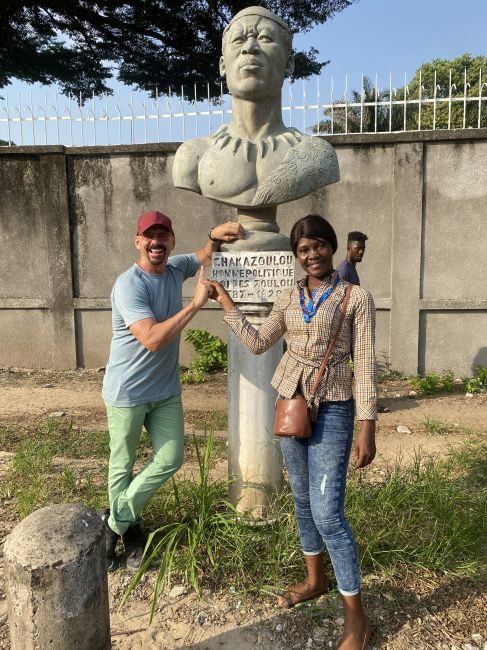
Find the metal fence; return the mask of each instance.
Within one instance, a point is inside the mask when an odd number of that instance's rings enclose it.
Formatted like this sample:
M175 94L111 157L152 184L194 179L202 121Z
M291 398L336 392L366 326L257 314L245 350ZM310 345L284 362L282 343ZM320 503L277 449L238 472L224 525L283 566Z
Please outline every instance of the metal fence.
M231 97L224 93L222 84L207 84L204 94L207 100L201 100L201 88L192 88L189 98L187 87L169 88L166 93L155 92L152 98L149 93L130 91L88 98L62 95L54 89L31 89L27 97L17 94L14 99L6 88L0 99L0 140L7 145L35 145L58 144L73 146L107 145L181 141L201 135L208 135L231 118ZM403 86L397 88L392 85L392 74L386 88L379 88L377 77L372 81L362 74L359 90L350 89L347 76L338 94L333 78L317 77L292 83L287 80L283 89L283 114L285 123L309 134L367 133L487 127L487 82L483 80L482 69L474 79L469 78L465 69L462 80L453 79L450 71L448 83L439 84L436 72L425 81L419 73L419 80L408 84L405 73Z

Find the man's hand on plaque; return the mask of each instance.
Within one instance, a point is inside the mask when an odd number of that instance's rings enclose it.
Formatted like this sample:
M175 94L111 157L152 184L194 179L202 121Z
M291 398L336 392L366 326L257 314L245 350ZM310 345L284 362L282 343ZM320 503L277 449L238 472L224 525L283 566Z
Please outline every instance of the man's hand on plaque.
M226 241L232 241L245 238L245 231L241 225L237 222L226 222L226 223L215 226L211 229L211 237L213 240Z

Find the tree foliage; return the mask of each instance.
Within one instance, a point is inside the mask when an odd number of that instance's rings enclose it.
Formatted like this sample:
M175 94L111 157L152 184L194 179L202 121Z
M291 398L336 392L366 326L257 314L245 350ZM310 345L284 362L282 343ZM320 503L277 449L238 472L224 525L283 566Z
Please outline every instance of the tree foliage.
M232 16L249 4L247 0L220 1L216 0L165 1L161 0L134 0L122 3L114 0L102 0L97 3L80 0L65 2L46 0L35 4L11 0L3 0L0 9L0 87L7 85L14 78L29 82L59 83L64 93L100 94L105 91L110 92L106 82L114 74L118 80L152 92L156 86L164 90L171 86L179 90L182 84L219 82L218 61L220 56L222 31ZM324 22L357 0L271 0L257 3L282 16L294 33L306 31L315 25ZM317 51L313 48L306 52L297 52L296 77L301 78L317 74L326 63L317 61Z
M475 101L467 101L464 107L464 97L478 97L481 89L483 98L480 109L480 126L487 127L487 56L473 56L467 53L453 59L436 59L422 65L415 73L407 86L392 90L392 96L389 88L382 90L376 87L370 79L365 76L362 90L352 90L347 103L363 105L343 107L344 99L335 102L333 108L324 111L325 119L311 128L313 132L332 133L332 115L334 133L376 132L424 129L474 128L479 126L479 103ZM404 101L405 93L408 101L405 117ZM436 109L431 101L436 97Z
M479 97L479 73L482 69L483 84L482 95L487 98L487 68L487 56L474 56L466 53L451 60L437 59L425 64L417 70L408 86L409 96L415 98L419 97L420 76L421 71L422 99L434 99L435 87L435 71L436 73L436 97L445 100L437 103L435 117L432 104L428 104L421 109L421 128L429 129L433 128L433 119L437 128L463 128L464 106L463 100L465 92L467 97ZM478 127L479 107L477 102L467 102L465 113L465 127ZM487 126L487 102L484 101L481 116L481 126ZM411 116L413 123L418 125L419 112L416 107ZM450 95L450 70L451 72L451 95L453 99L450 112L448 99ZM465 88L465 79L467 84Z
M332 109L328 109L323 113L327 119L312 127L314 133L332 133L332 119L333 121L333 133L346 133L384 131L389 131L389 110L378 102L389 100L389 93L375 88L374 84L369 77L364 76L362 90L351 90L350 104L362 104L362 108L358 106L343 107L339 105L345 103L340 99Z

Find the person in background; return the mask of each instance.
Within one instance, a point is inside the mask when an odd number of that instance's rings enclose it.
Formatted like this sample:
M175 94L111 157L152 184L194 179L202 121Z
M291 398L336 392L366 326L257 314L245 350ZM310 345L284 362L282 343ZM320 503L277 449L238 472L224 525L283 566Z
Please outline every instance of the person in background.
M184 426L179 375L179 353L180 333L208 300L208 288L203 282L203 267L211 264L212 252L218 250L221 241L232 241L244 235L239 223L229 222L213 227L204 247L191 254L171 256L176 244L171 218L158 211L148 211L138 218L134 245L139 252L139 259L116 280L111 294L113 335L103 385L102 395L106 405L110 440L110 452L108 476L109 508L100 515L106 524L105 532L107 567L110 572L119 566L116 550L117 541L122 537L126 558L126 566L135 571L142 563L145 542L140 525L140 513L160 486L181 467L183 460ZM135 477L133 469L143 425L151 438L154 456ZM183 307L182 286L186 279L195 275L200 268L200 275L193 298Z
M334 570L344 609L344 629L338 650L365 650L371 635L371 627L362 605L360 589L360 566L355 540L344 514L345 485L354 428L354 401L352 397L352 379L355 374L356 415L360 425L355 448L355 469L370 464L375 456L375 433L377 414L376 391L376 364L374 348L375 326L375 307L370 293L358 286L353 287L342 328L329 364L313 399L309 396L329 341L337 328L343 302L349 283L341 280L333 267L333 255L337 248L336 234L329 222L318 215L311 214L298 220L293 226L290 237L291 248L306 276L291 289L282 293L266 320L257 330L238 309L222 285L209 279L205 283L212 288L211 297L217 300L225 312L224 319L239 339L255 354L263 354L287 332L288 346L271 382L281 398L290 398L300 392L308 402L315 418L311 438L279 438L294 499L295 511L306 570L305 581L288 586L277 602L285 610L326 592L329 586L323 563L323 545L327 548ZM354 360L354 373L348 364L352 355Z
M356 264L361 262L365 253L366 245L365 243L368 239L367 235L359 231L353 231L348 234L347 245L347 254L346 259L339 264L336 269L338 274L341 279L356 285L360 285L360 280L356 268Z

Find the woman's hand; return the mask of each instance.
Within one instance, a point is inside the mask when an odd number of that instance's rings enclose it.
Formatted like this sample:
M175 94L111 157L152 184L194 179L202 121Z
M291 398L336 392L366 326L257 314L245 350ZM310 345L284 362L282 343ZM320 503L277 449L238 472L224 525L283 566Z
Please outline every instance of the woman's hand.
M374 420L363 420L361 423L361 428L357 437L355 451L355 469L360 469L370 464L374 460L376 453L375 437L376 423Z
M209 293L210 297L218 302L222 307L225 312L231 311L235 308L235 304L224 287L218 282L211 280L206 280L205 283L209 289Z

